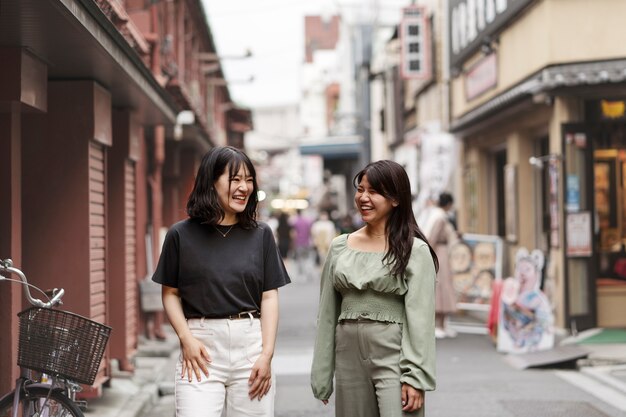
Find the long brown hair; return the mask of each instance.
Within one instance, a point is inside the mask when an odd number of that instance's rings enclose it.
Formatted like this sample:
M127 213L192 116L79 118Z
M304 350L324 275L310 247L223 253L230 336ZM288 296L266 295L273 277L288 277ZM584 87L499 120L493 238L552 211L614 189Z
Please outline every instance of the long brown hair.
M412 210L410 184L407 173L402 166L392 160L380 160L369 164L354 177L353 184L356 188L366 174L369 183L373 189L386 198L399 203L390 212L386 227L387 250L382 260L391 267L391 275L404 277L411 253L414 237L417 237L427 243L436 269L438 270L438 258L417 224Z

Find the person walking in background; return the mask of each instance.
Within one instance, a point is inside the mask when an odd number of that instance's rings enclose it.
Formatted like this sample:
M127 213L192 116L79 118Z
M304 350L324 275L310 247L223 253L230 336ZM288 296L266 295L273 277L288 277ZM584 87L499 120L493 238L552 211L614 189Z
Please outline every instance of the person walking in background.
M291 248L292 242L292 228L289 222L289 218L287 214L281 211L278 217L277 233L278 239L278 245L281 256L285 260L289 254Z
M293 235L293 245L295 260L298 264L298 268L301 273L304 271L304 263L309 259L311 252L311 228L312 224L311 220L304 216L301 210L297 210L295 216L292 221Z
M427 225L423 228L429 242L435 249L439 262L439 270L437 275L436 296L436 325L435 334L437 338L451 337L455 337L457 333L454 329L450 328L448 324L449 316L456 312L456 296L452 278L452 273L449 263L449 246L453 243L458 240L458 235L453 225L449 219L448 213L451 209L453 205L453 198L451 194L445 192L440 194L437 206L431 212Z
M399 417L414 412L416 416L424 416L424 392L435 389L434 299L437 257L417 225L412 211L409 179L403 167L392 161L383 160L371 163L356 175L353 182L356 187L355 204L366 225L353 233L341 235L334 239L322 271L318 323L311 376L311 384L314 396L326 404L333 391L333 374L336 382L336 416L349 417Z
M347 215L342 216L340 220L339 221L339 226L340 234L345 234L350 233L356 230L356 228L354 224L352 216L349 214L345 214Z
M319 213L319 218L311 225L311 235L316 251L316 263L319 264L324 262L331 243L334 237L337 235L335 225L329 218L328 212L323 211Z
M180 417L220 417L224 409L229 417L260 416L273 417L275 388L271 366L278 325L278 288L291 282L277 249L270 226L256 221L257 191L256 172L250 160L242 151L232 147L216 147L207 152L201 162L187 206L188 219L173 225L166 235L158 265L152 279L161 284L164 309L180 341L181 355L176 367L175 389L176 415Z

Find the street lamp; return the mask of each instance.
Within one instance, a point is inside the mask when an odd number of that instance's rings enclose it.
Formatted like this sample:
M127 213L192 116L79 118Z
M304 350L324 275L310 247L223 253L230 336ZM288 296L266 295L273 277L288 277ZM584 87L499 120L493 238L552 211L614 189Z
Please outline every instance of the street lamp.
M195 122L195 115L193 111L187 110L183 110L177 114L176 120L176 124L174 126L174 139L179 142L183 137L183 125L193 125Z
M547 154L549 155L545 155L537 157L533 156L529 158L529 162L531 166L538 169L542 169L545 161L552 161L554 160L557 161L565 159L562 155L558 154Z

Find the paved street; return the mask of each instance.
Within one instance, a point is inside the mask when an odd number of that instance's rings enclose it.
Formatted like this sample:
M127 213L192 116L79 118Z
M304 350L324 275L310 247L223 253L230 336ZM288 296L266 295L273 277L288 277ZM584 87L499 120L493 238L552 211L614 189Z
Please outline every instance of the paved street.
M443 417L626 417L626 412L615 408L567 382L562 376L581 374L575 371L550 369L544 370L518 370L506 363L504 355L497 353L489 338L483 335L461 334L456 338L440 340L437 345L437 367L438 387L435 392L427 394L426 415ZM281 320L274 366L277 376L276 417L335 416L332 401L327 407L313 398L309 385L309 374L314 336L318 293L318 275L315 267L310 265L303 269L304 274L299 274L289 265L294 282L280 291ZM146 417L173 417L173 400L170 394L161 398L156 406L145 413Z

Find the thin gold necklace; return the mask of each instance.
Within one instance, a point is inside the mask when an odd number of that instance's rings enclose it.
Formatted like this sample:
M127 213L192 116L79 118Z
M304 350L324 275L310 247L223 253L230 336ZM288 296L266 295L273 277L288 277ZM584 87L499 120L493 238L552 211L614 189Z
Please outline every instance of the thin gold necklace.
M226 238L227 236L233 228L234 227L234 223L233 225L231 225L229 229L224 233L220 230L219 230L217 226L214 226L215 229L221 234L223 238Z

